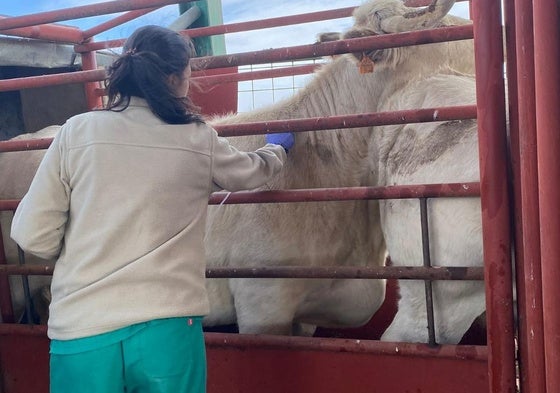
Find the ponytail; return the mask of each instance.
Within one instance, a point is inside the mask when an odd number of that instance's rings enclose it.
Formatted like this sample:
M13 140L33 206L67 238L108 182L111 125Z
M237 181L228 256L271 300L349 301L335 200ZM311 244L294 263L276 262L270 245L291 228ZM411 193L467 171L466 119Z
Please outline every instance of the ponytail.
M176 97L168 82L170 75L177 75L181 77L191 58L194 54L194 47L188 38L170 30L156 26L145 26L135 31L125 44L123 48L123 53L108 69L108 77L106 81L108 99L105 110L121 111L127 108L133 95L145 99L153 113L169 124L187 124L195 122L203 123L197 108L188 97Z

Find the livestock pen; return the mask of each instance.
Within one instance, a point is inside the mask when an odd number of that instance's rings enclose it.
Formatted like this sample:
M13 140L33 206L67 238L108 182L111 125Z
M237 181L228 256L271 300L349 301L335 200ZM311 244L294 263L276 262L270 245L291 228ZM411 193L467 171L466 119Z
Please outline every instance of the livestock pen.
M360 38L243 53L195 58L202 85L225 83L223 96L231 101L238 81L301 72L303 68L237 73L235 67L251 64L259 64L454 40L474 39L478 105L369 113L216 127L223 137L289 131L297 132L477 118L480 165L480 183L402 185L371 187L275 190L227 194L217 193L208 202L212 204L300 202L390 199L419 199L426 260L423 267L342 267L214 268L207 271L207 278L234 277L350 278L418 280L426 281L426 309L431 309L430 283L436 280L485 280L487 340L486 345L440 344L434 339L433 318L428 311L429 343L387 342L372 338L371 333L338 331L330 337L301 337L220 333L206 333L209 392L450 392L510 392L551 393L560 391L560 311L554 302L560 293L560 242L559 188L554 181L560 175L555 156L560 147L560 114L556 109L559 98L560 44L558 3L554 0L505 2L503 13L499 0L482 0L471 4L473 24ZM97 67L95 51L122 45L122 40L93 42L92 36L163 5L182 3L176 0L119 0L19 17L0 18L0 33L70 44L82 60L82 71L77 72L0 80L0 92L78 82L83 84L89 109L100 105L104 92L99 83L106 74ZM45 325L16 324L7 275L52 275L51 266L9 265L0 246L0 304L3 322L0 326L0 391L7 393L48 392L48 342ZM426 200L441 197L463 198L480 196L485 267L430 267L429 223L426 217ZM190 37L213 35L349 16L352 9L341 9L328 12L185 30ZM59 21L120 12L124 14L88 31L52 24ZM0 142L0 154L10 154L14 151L46 148L51 140ZM18 200L1 200L0 210L15 210ZM383 324L383 316L377 315L368 326ZM231 102L220 102L221 110L232 110ZM507 90L504 85L504 63L507 77ZM381 309L386 313L394 312L390 306Z

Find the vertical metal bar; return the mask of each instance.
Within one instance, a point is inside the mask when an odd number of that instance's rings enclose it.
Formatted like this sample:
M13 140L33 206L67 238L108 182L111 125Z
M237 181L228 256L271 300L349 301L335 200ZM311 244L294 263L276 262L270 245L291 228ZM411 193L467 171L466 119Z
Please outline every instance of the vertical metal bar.
M547 393L560 392L560 308L557 303L560 296L560 187L558 183L560 176L560 166L557 161L560 150L560 112L557 107L560 100L560 31L558 24L560 17L560 5L557 0L542 0L533 2L534 49L535 73L535 96L537 139L539 204L543 306L544 346Z
M423 266L426 267L431 267L431 265L428 219L427 208L427 198L419 198L420 206L422 239L423 259ZM436 347L434 315L433 300L432 281L427 279L428 280L424 280L425 290L428 331L428 345Z
M535 214L539 209L536 127L535 89L532 0L517 0L513 3L504 2L506 21L506 41L508 57L508 84L510 104L510 143L512 151L514 173L516 248L516 273L518 317L519 367L520 386L522 392L539 393L546 393L544 352L541 266L539 214ZM514 64L516 69L509 70Z
M100 85L96 82L89 82L84 85L85 92L87 105L90 110L102 106L102 100L100 96L95 92ZM81 54L82 60L82 70L84 71L97 69L96 54L95 50L90 52L86 52Z
M9 279L7 275L0 275L0 307L1 315L3 323L13 323L15 320L11 296L10 284ZM8 263L7 262L2 234L1 222L0 224L0 265L4 265Z
M25 318L28 324L34 324L34 314L28 277L27 275L21 275L22 282L24 295L25 305ZM18 257L20 266L25 266L25 256L23 251L18 245Z
M478 130L481 185L481 198L484 252L487 319L489 392L514 393L516 388L513 311L513 301L509 201L507 161L507 144L503 70L503 49L500 0L481 0L473 3L473 24L474 28Z

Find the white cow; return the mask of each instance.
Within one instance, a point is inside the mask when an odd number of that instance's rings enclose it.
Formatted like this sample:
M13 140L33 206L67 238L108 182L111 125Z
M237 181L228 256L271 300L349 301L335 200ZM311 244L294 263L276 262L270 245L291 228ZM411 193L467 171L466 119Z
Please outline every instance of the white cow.
M386 252L379 225L378 203L365 201L346 202L211 206L209 210L206 241L209 267L230 266L249 266L301 265L306 266L383 264ZM366 323L384 300L384 282L379 280L275 279L258 280L240 279L223 280L215 279L208 282L212 313L205 319L205 326L238 323L241 332L288 334L312 334L315 325L330 326L357 326ZM340 131L298 135L286 168L267 188L296 188L350 186L360 186L369 183L369 171L367 163L367 132ZM0 193L0 199L22 198L45 151L0 153L0 176L11 180ZM227 123L243 122L284 117L279 108L230 117L220 121ZM2 225L9 258L13 263L17 255L15 245L8 237L11 213L3 213ZM263 145L263 136L236 138L234 142L240 148L250 150ZM38 133L21 135L18 139L54 136L59 127L51 127ZM45 284L46 277L33 277L32 284L33 289ZM301 117L312 113L295 113L291 107L283 108L294 117ZM18 311L22 306L22 293L14 293ZM28 263L45 263L28 254ZM12 280L12 288L21 289L21 283Z
M446 122L378 127L372 135L370 155L376 185L466 182L479 181L477 130L476 121L452 121ZM472 65L473 57L472 48L463 47L456 53L425 46L375 51L365 54L376 64L373 73L390 75L377 93L381 97L374 111L384 111L475 104L475 84ZM429 200L430 252L433 265L462 266L482 266L481 206L479 198L443 198ZM483 282L439 282L433 283L436 340L441 343L457 343L476 317L485 310L484 287ZM439 15L446 13L452 4L437 5L417 14L401 4L387 0L381 0L363 5L355 13L356 24L344 37L357 37L423 29L457 22L446 17L439 21ZM393 264L399 266L421 266L423 260L419 205L418 200L395 200L381 202L382 229ZM423 282L401 280L398 311L392 323L382 336L383 341L427 341L426 313ZM459 59L464 67L441 67L439 57ZM364 54L358 54L360 61Z
M302 265L306 266L383 264L386 251L380 226L377 202L329 202L325 203L307 203L213 206L209 210L207 244L209 266ZM377 64L373 73L361 75L352 56L339 56L320 70L309 84L292 98L262 110L214 120L213 124L228 124L263 120L326 116L409 108L472 103L474 98L468 93L472 79L461 75L474 73L472 41L460 41L370 52ZM433 146L421 136L417 138L415 126L381 127L381 129L335 130L297 134L296 142L284 171L267 188L301 188L373 185L411 182L466 181L477 180L476 151L470 152L470 145L476 146L476 135L456 161L461 168L459 178L434 165L459 148L453 138L443 135L440 143ZM384 291L383 281L370 280L236 279L208 280L212 311L205 321L206 325L238 323L241 333L312 333L308 325L353 326L365 323L382 302ZM396 0L366 2L355 14L356 26L349 35L357 36L374 31L380 34L414 29L418 26L454 25L470 23L459 18L443 16L448 10L438 5L416 14ZM416 207L403 201L383 203L384 233L398 264L419 264L418 238L414 229L420 226ZM423 295L414 290L421 283L404 282L399 314L383 339L425 341L424 319L418 320L417 315L422 313ZM460 236L436 240L441 212L431 217L434 261L480 264L482 259L472 256L472 250L482 249L477 241L480 228L475 228L469 258L447 258L453 242L461 249L469 249ZM439 297L444 292L458 302L456 311L461 314L460 301L447 283L435 286L439 342L456 342L467 328L451 326L457 319ZM445 123L419 126L427 136L449 128L451 136L458 137L453 127L472 123ZM253 149L263 144L262 136L233 138L233 143L242 149ZM478 293L479 285L473 287L452 283L457 292ZM404 146L409 132L416 142L400 152L390 146ZM452 201L437 201L431 205L453 205ZM464 303L477 305L480 295L471 302L466 297ZM391 207L399 205L399 217L392 213ZM467 219L463 231L472 226ZM463 320L472 320L469 311ZM399 21L408 23L406 27L400 27ZM373 22L369 32L363 29ZM473 211L479 201L472 201ZM471 163L461 164L461 158ZM440 321L449 317L449 323Z
M29 187L38 166L44 154L42 150L24 152L12 152L0 153L0 199L21 199ZM3 241L7 258L9 263L18 263L17 246L9 237L11 223L13 214L7 211L0 211L0 222ZM19 276L10 276L10 283L16 316L20 317L23 310L24 302L23 286ZM60 126L51 126L34 133L18 135L11 140L21 140L45 138L53 138ZM50 276L29 276L29 283L34 295L39 302L41 293L39 289L50 283ZM26 264L53 264L53 261L46 261L30 255L26 255ZM38 305L38 312L44 317L46 310Z
M303 159L306 170L297 176L289 169L278 178L273 187L286 188L363 185L383 185L478 181L478 164L476 126L474 121L379 127L372 131L358 131L369 139L358 141L350 129L298 134L291 158L298 167ZM474 64L472 40L375 51L367 53L375 64L373 73L361 75L349 56L339 57L322 69L311 83L293 98L260 111L221 120L225 123L272 119L285 119L468 104L474 103ZM312 264L318 254L323 261L334 258L342 245L323 240L336 228L344 228L337 240L348 242L363 234L364 222L356 221L364 211L354 208L353 218L341 211L342 219L329 220L332 210L319 215L312 209L321 208L305 204L301 210L289 205L277 207L262 205L257 207L235 206L230 209L214 208L210 217L209 245L226 242L225 248L209 248L210 261L221 266L261 264ZM311 282L299 281L300 301L276 305L271 297L296 299L298 289L292 280L271 289L270 280L228 280L229 291L222 287L222 305L230 304L227 312L217 309L216 321L233 322L235 313L242 332L286 332L293 321L314 323L296 310L303 304ZM462 265L482 265L479 199L473 198L430 201L431 250L433 264ZM408 8L396 0L369 1L355 11L355 28L346 33L346 37L397 32L440 26L466 24L470 21L445 15L453 2L418 10ZM483 283L437 282L434 286L436 338L441 343L457 343L474 319L484 311ZM389 252L396 265L423 265L418 201L391 201L382 203L382 225ZM398 314L382 339L393 341L427 341L423 282L402 280ZM347 303L328 296L328 288L315 283L325 306L335 304L346 307ZM321 216L320 237L311 236L309 230L300 231L299 225L316 221ZM258 138L249 138L239 142L243 148L256 147ZM362 173L363 149L368 146L367 173ZM285 320L284 326L270 326L268 322L280 323L282 315ZM352 244L354 255L365 256ZM368 225L376 225L377 216L373 216ZM275 236L272 241L266 240L273 229ZM370 214L376 214L374 205L369 204ZM347 179L353 171L359 176L354 179ZM346 260L353 260L353 254L347 254ZM357 299L351 292L347 300ZM237 248L238 243L246 245L244 249ZM350 315L349 309L338 315ZM349 282L345 290L353 287Z

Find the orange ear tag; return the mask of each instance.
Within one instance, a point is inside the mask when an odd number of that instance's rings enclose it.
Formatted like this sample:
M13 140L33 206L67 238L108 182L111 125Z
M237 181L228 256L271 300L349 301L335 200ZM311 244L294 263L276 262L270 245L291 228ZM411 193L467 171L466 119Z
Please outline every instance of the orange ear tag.
M374 70L374 63L369 57L364 54L362 57L361 61L359 63L359 70L360 74L372 73Z

